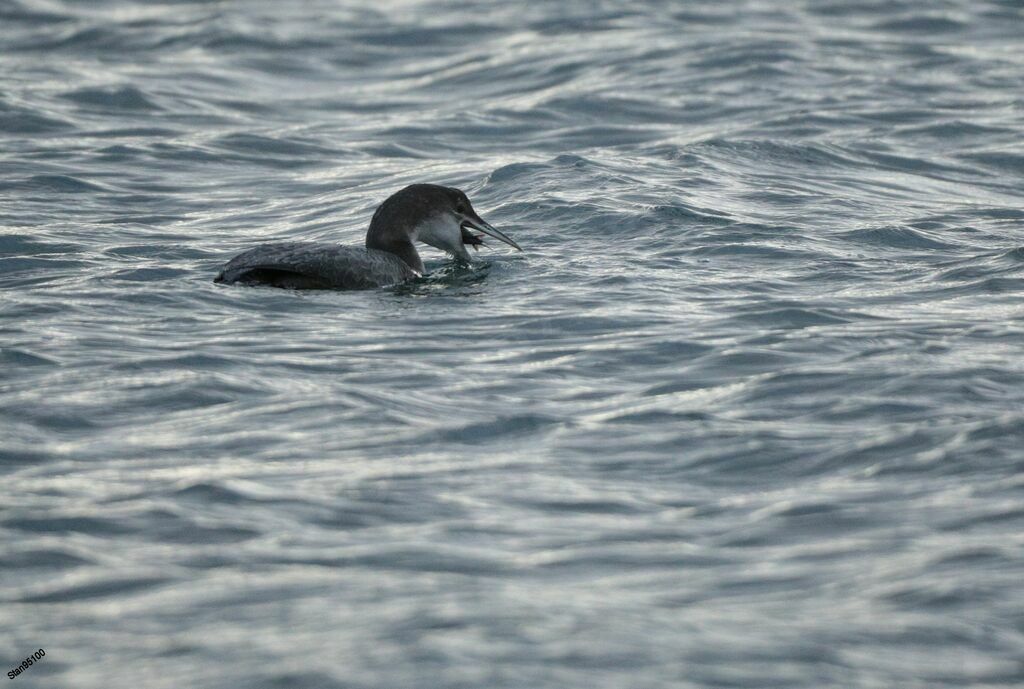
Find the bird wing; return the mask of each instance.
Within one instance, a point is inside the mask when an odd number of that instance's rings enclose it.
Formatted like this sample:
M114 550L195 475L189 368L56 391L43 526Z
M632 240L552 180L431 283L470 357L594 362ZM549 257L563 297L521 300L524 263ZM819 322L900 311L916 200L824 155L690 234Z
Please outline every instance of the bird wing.
M225 265L215 281L226 283L252 283L294 288L347 289L364 289L394 284L413 277L417 274L397 257L380 251L356 247L310 242L291 242L260 245L235 257Z

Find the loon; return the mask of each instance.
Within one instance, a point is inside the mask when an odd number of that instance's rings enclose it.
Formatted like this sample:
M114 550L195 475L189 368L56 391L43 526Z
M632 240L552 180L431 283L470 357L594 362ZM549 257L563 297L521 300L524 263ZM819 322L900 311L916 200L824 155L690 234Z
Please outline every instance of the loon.
M431 184L413 184L391 195L375 210L366 235L365 248L317 242L286 242L261 245L237 255L224 265L213 282L228 284L263 285L294 289L366 289L391 285L423 275L425 270L413 242L420 241L468 262L470 258L466 246L480 247L484 236L471 232L476 230L499 240L521 251L521 247L509 237L486 222L476 213L465 193L459 189Z

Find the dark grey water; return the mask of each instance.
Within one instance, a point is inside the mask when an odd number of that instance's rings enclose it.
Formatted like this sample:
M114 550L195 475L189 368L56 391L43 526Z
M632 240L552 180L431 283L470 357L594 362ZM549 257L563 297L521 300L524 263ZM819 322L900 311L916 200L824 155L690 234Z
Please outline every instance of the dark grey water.
M16 679L17 686L66 688L597 687L1018 687L1024 679L1024 10L1018 0L658 2L79 2L0 0L0 660L4 674L40 646L47 656ZM524 245L523 255L492 248L470 269L426 250L429 278L399 288L357 293L299 293L212 285L217 267L234 253L266 240L303 239L360 243L372 209L391 192L415 180L462 186L485 217Z

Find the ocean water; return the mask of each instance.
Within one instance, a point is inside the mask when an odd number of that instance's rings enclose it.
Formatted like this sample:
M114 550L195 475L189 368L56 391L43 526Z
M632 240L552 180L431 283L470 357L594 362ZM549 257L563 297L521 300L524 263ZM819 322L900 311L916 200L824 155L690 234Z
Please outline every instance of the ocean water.
M731 2L151 1L0 0L0 673L46 650L11 686L70 689L185 688L863 688L1020 687L1024 682L1024 5L1018 0L751 0ZM362 292L301 292L213 285L220 264L260 241L306 239L360 244L375 205L413 181L461 186L484 217L521 243L522 254L493 243L468 267L424 249L429 277L400 287Z

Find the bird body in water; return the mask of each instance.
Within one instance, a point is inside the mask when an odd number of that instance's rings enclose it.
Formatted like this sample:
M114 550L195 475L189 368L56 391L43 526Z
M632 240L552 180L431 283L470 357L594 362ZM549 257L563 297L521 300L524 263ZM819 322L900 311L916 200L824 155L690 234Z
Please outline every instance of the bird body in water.
M482 235L473 234L476 230L522 250L517 243L485 221L476 213L465 193L458 189L430 184L415 184L396 192L378 207L367 231L365 248L314 242L286 242L260 245L233 258L223 267L214 282L230 284L264 285L295 289L366 289L390 285L423 275L425 271L414 243L419 241L443 250L458 258L469 261L468 245L478 247L482 242Z

